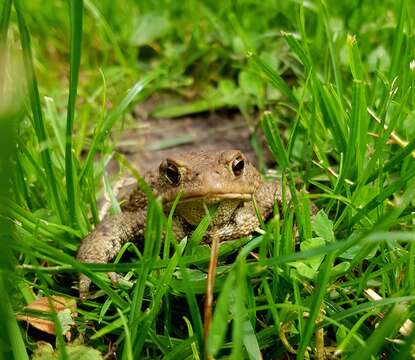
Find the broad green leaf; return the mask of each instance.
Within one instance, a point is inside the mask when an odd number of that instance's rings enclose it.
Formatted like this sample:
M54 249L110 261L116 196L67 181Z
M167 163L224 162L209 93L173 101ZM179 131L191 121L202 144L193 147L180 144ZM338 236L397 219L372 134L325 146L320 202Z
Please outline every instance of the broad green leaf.
M326 243L330 243L335 241L335 239L333 229L333 223L328 217L324 210L320 210L315 217L312 227L314 232L326 242Z
M259 76L249 71L240 71L238 81L239 85L245 93L253 95L258 97L263 96L264 90L264 85Z
M104 358L99 351L89 346L81 345L67 344L66 349L69 360L101 360ZM58 360L60 357L60 353L58 350L54 350L53 346L51 344L42 341L37 343L37 347L34 352L32 356L32 360Z
M138 23L130 39L130 45L135 46L141 46L149 43L159 38L165 34L168 30L170 26L170 21L167 17L158 13L148 13L137 18Z
M322 238L317 237L317 238L308 239L304 241L300 244L300 247L301 251L306 251L323 246L326 244L325 240ZM309 258L304 262L307 264L315 270L317 270L319 267L324 258L324 255L319 255L321 256L317 256Z

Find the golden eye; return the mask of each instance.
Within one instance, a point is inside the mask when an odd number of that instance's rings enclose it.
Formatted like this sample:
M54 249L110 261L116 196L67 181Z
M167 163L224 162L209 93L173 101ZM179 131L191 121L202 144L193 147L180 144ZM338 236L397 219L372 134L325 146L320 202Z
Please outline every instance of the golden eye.
M170 183L174 185L179 185L179 184L181 180L181 174L178 167L174 164L170 163L168 163L166 168L165 169L165 176Z
M232 163L232 171L235 176L239 176L242 175L244 168L245 164L245 160L240 156L239 156L235 158Z

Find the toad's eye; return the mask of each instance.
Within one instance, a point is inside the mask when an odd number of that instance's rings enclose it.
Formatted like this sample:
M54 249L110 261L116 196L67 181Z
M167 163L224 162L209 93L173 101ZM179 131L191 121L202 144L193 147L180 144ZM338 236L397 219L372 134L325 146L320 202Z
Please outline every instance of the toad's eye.
M245 163L244 159L240 156L239 156L235 158L232 163L232 171L235 176L239 176L242 175L244 169Z
M168 163L166 168L165 169L165 176L170 183L174 185L178 185L180 183L181 179L181 175L179 169L175 164L169 163Z

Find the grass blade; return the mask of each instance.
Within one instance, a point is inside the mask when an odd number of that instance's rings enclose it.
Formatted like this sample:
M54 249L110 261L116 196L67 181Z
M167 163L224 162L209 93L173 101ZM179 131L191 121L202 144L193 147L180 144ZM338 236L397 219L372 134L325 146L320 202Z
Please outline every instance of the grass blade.
M146 338L148 332L152 324L158 313L161 306L163 296L165 296L172 278L174 270L176 269L179 260L178 260L181 256L184 249L185 242L182 242L176 249L175 253L169 262L164 272L159 279L161 285L157 287L157 290L153 298L152 303L149 307L150 311L148 311L140 324L140 331L137 339L134 348L136 354L140 354Z
M248 57L259 70L265 75L268 80L273 86L284 94L293 104L297 105L297 100L296 98L280 75L267 63L254 53L248 53Z
M70 41L70 71L69 94L67 108L65 159L65 170L68 205L71 224L83 230L83 233L86 233L86 228L82 224L78 196L76 176L74 172L73 153L73 125L75 113L77 91L80 65L82 41L83 7L83 0L70 0L69 4L70 8L70 28L71 32Z
M229 274L223 286L216 304L211 325L209 331L209 336L207 340L207 354L214 357L220 349L224 341L225 335L228 327L228 323L231 318L229 306L230 306L230 297L234 296L235 276L235 272L233 271L229 273Z
M312 61L309 56L303 48L300 43L293 35L293 34L283 32L282 34L285 38L292 51L296 54L301 62L304 66L307 73L311 71L313 66Z
M347 169L346 177L350 177L351 169L353 169L353 163L356 163L357 172L359 180L363 176L366 147L368 143L368 132L369 120L367 112L367 105L365 85L364 72L358 47L354 37L348 36L347 43L349 50L349 58L352 75L354 80L353 86L352 109L349 136L344 169Z
M267 111L264 114L261 122L265 136L267 137L267 142L274 157L278 163L283 169L287 169L289 165L288 157L284 148L281 138L279 134L279 130L276 125L271 113Z
M182 275L184 284L184 289L191 316L193 322L193 326L195 331L199 349L200 353L203 354L205 350L203 349L205 348L203 340L203 326L202 319L197 303L196 297L193 290L189 275L188 274L188 270L182 262L182 257L179 257L179 261L180 271Z
M313 332L315 328L315 324L316 320L321 312L321 308L325 294L327 285L330 277L330 273L333 263L335 257L333 253L326 256L326 258L320 269L316 286L315 292L313 296L312 301L310 308L310 315L305 325L304 331L301 335L301 339L299 347L296 358L299 359L303 359L307 347L311 339Z
M162 235L164 217L160 200L149 200L145 237L143 258L144 264L134 290L129 320L129 324L131 331L131 342L133 346L133 349L136 354L140 353L142 345L141 340L144 337L140 330L139 325L143 318L142 306L144 298L144 292L146 285L146 281L154 265L154 261L158 255L157 248L160 248L160 244Z
M393 337L397 332L402 324L408 316L408 312L407 307L403 305L397 304L390 311L369 338L364 346L362 346L349 358L352 360L358 360L369 359L373 356L376 356L384 345L385 343L385 338L389 337Z
M125 342L123 355L124 353L127 360L132 360L134 359L133 355L130 332L128 325L124 315L119 308L117 308L118 314L119 315L124 329L125 335Z
M4 282L3 277L0 277L0 291L3 297L2 303L0 306L0 315L2 319L3 326L5 326L9 339L5 339L2 333L1 339L3 346L10 345L14 359L25 360L29 360L29 357L26 351L21 331L17 323L10 301L9 296L9 291L11 290L6 288ZM0 349L0 357L6 353L2 352L7 349Z
M343 100L343 89L342 78L340 74L340 70L337 64L338 59L337 58L337 53L335 52L332 38L333 36L330 27L328 9L325 0L319 0L320 11L319 13L321 17L324 27L326 34L326 38L325 36L326 41L329 51L330 55L330 59L335 80L336 88L336 92L340 101L340 108L343 113L342 98Z
M245 300L246 298L246 264L244 259L238 261L235 270L236 275L235 290L231 307L231 311L233 316L232 339L232 348L231 359L242 359L244 356L243 346L244 342L244 322L249 321L246 316Z
M413 347L415 343L415 327L414 327L409 335L405 337L403 346L399 349L397 353L391 358L394 360L403 360L410 359L412 355L413 358Z
M317 86L317 90L316 94L318 103L323 116L324 123L331 132L334 138L339 153L345 153L347 148L346 139L346 133L344 125L343 116L343 112L339 111L339 106L340 102L338 98L335 98L334 92L327 86L323 86L318 83Z
M389 172L394 169L398 167L401 167L403 162L407 157L408 155L412 155L415 148L415 139L414 139L405 146L395 153L395 154L391 159L387 161L383 168L384 173L385 172ZM368 178L367 183L373 182L374 181L378 178L378 174L376 173L374 174Z
M400 178L383 189L383 191L377 195L371 200L361 209L359 211L350 221L350 225L353 225L357 223L366 215L372 210L374 209L394 193L401 190L410 180L412 184L415 177L415 169L405 174Z

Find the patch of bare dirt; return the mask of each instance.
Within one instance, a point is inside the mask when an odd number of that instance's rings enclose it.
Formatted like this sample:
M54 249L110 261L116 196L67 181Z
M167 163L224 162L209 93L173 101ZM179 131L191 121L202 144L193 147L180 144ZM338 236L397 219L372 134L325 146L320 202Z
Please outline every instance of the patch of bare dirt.
M245 153L252 162L257 163L249 139L250 131L246 121L240 113L222 111L205 113L177 118L158 119L150 116L151 110L161 99L152 99L142 104L138 105L134 112L138 125L132 129L125 130L117 146L118 150L126 155L130 162L138 167L142 173L155 168L165 158L179 152L203 150L238 149Z

